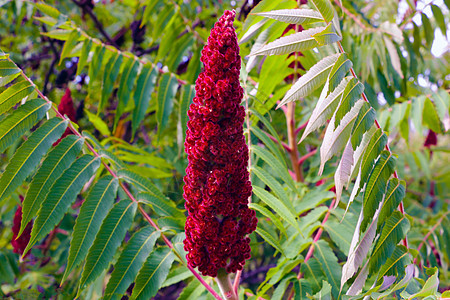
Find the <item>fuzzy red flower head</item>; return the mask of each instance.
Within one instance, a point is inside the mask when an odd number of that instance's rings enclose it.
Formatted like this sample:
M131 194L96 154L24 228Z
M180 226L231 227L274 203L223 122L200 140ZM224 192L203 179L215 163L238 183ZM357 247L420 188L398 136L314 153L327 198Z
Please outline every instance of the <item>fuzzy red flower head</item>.
M186 237L183 248L188 251L187 260L191 267L197 267L202 274L215 277L220 268L225 268L228 273L235 272L242 269L246 259L250 257L250 240L246 235L254 231L257 224L256 213L248 208L248 199L251 195L252 189L247 168L248 160L248 150L243 133L245 110L240 104L243 94L243 90L239 82L239 76L241 64L236 34L233 25L235 11L226 11L212 29L207 44L202 51L201 60L204 64L204 69L196 81L196 94L188 112L189 120L187 126L185 148L189 162L186 172L184 191L185 206L189 214L185 225Z

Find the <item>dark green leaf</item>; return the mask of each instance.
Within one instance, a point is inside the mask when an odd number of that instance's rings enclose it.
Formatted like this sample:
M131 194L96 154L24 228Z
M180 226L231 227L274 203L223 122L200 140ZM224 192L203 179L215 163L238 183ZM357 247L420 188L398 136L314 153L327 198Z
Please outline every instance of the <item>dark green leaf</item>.
M337 110L335 114L335 127L337 127L344 116L349 112L356 102L360 99L362 94L364 90L364 85L357 80L356 78L352 78L347 85L345 89L343 94L342 99Z
M138 70L140 65L138 61L133 59L133 60L129 59L126 64L121 76L118 92L118 106L116 112L114 123L114 128L116 128L117 124L126 108L134 87L134 83L135 83ZM135 123L134 117L132 120L132 125L136 124ZM133 136L136 129L137 128L133 127ZM140 121L137 124L138 125Z
M158 102L157 116L158 124L158 138L160 137L162 132L167 125L173 106L173 99L176 93L178 86L178 82L176 78L168 73L166 73L161 76L159 83L158 92L158 98L157 96Z
M351 143L354 150L359 146L363 138L364 133L368 131L373 125L376 117L376 113L374 109L370 105L369 103L365 102L362 107L354 124L352 131Z
M401 181L396 178L391 178L388 184L387 190L383 204L380 213L378 221L378 227L380 227L384 222L392 213L398 206L404 197L406 190L405 182Z
M339 294L340 281L341 275L341 268L335 255L327 243L323 240L319 240L315 245L315 256L320 263L327 277L328 281L331 285L333 297L337 299Z
M78 62L76 76L80 75L87 63L88 57L89 59L89 54L91 50L92 46L92 40L90 39L84 41L80 56Z
M116 53L110 58L105 66L105 69L103 75L103 79L101 97L101 101L99 107L99 112L104 110L113 90L114 84L119 74L120 67L122 63L123 59L123 55ZM116 112L115 116L115 120L121 117Z
M334 65L331 71L330 70L329 81L329 93L334 91L336 87L340 84L342 80L353 65L351 61L348 58L346 53L342 53L337 60Z

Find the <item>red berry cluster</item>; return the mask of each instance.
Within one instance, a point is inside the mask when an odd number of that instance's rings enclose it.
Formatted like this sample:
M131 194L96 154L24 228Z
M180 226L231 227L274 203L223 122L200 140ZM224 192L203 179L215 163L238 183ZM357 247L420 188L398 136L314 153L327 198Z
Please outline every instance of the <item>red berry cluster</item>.
M184 191L185 206L189 214L185 225L186 235L183 248L188 251L187 260L190 266L198 269L203 275L216 276L219 269L224 267L229 274L242 269L246 259L250 258L250 240L246 235L256 230L257 220L254 212L248 208L248 199L251 195L252 189L247 168L248 160L248 150L243 133L245 110L240 104L243 94L243 90L239 82L239 76L241 64L236 34L233 25L235 11L226 11L212 30L207 44L202 51L201 60L204 64L204 69L196 81L196 94L188 112L189 120L187 126L185 148L189 162L186 172Z

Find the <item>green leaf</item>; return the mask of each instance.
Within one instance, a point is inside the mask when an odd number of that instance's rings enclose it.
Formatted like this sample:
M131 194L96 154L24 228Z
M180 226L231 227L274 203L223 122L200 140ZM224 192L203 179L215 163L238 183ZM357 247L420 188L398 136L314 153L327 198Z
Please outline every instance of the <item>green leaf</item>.
M331 288L332 294L334 298L338 298L339 292L341 273L341 268L336 257L331 249L327 243L323 240L319 240L315 245L315 256L320 263L327 277L328 282L331 284Z
M263 55L280 55L298 51L302 51L314 48L320 46L313 36L313 35L322 31L326 28L324 27L316 27L286 36L280 38L274 41L269 43L258 49L251 52L248 56Z
M0 199L8 197L26 178L36 167L40 163L41 159L56 140L61 137L67 126L67 121L60 118L52 118L36 130L21 146L15 153L0 179Z
M150 254L136 279L136 283L130 299L134 300L137 299L150 299L155 295L165 280L168 274L175 257L170 248L164 247L159 247Z
M278 21L287 23L292 24L306 24L323 21L323 19L319 13L314 10L310 9L283 9L281 10L276 10L264 12L254 13L254 15L261 16L268 18L274 19Z
M146 226L134 234L128 242L115 265L104 294L104 299L120 299L135 278L146 259L153 250L156 241L159 237L161 233L150 226Z
M406 247L402 245L397 245L392 255L387 259L386 263L382 266L378 275L378 278L382 278L385 276L392 275L397 276L405 273L405 267L411 263L410 256Z
M119 120L126 108L132 92L137 75L140 63L138 61L133 59L128 61L122 73L118 91L118 104L114 124L115 129ZM132 124L136 124L134 118L132 120ZM136 129L133 129L133 136L134 138L134 133Z
M45 114L50 108L51 104L42 99L34 99L28 101L23 105L21 106L10 115L3 119L0 123L0 153L1 153L12 144L18 140L21 136L33 126L35 125L37 121L43 118Z
M376 244L372 253L370 261L370 266L369 273L373 273L380 269L384 264L388 258L392 255L397 245L405 236L410 227L410 223L406 216L399 212L395 210L385 223L382 230L381 235Z
M285 228L279 219L271 212L266 208L255 203L249 203L249 208L259 212L260 213L272 221L275 226L287 237L287 233Z
M205 290L205 287L197 280L193 280L184 288L178 297L177 300L183 300L198 299Z
M437 93L433 93L432 96L433 102L436 107L436 110L442 122L445 118L447 113L448 113L450 104L450 96L447 91L443 90L439 90Z
M187 125L188 119L187 112L192 101L195 95L195 86L193 85L183 85L181 89L179 117L182 129L183 135L183 140L187 129Z
M2 87L8 84L21 75L19 74L21 73L18 73L14 74L1 77L0 75L0 87Z
M280 138L278 134L272 125L271 122L264 117L258 112L252 109L249 109L250 114L254 116L260 121L264 124L264 125L269 131L272 135L277 141L279 146L282 147L282 143Z
M250 130L254 133L256 137L261 140L264 144L275 156L282 165L286 168L287 168L286 162L284 157L280 149L275 142L270 139L267 134L257 127L253 126L251 126Z
M60 57L59 65L61 65L61 63L66 57L70 55L78 41L79 37L80 39L81 33L77 30L73 30L68 37L68 38L64 44Z
M300 269L301 273L304 274L304 278L310 283L312 290L312 292L316 292L320 290L322 280L325 279L325 275L321 265L316 258L312 258L302 263Z
M105 69L103 75L103 79L101 93L101 101L99 105L98 112L103 111L106 106L111 95L113 90L114 84L119 74L120 67L123 61L123 57L120 53L115 53L108 61L106 65L105 64ZM115 115L115 126L120 116L117 112Z
M18 236L20 236L27 225L36 214L42 202L47 196L52 186L60 176L74 161L81 150L84 142L84 138L80 138L74 135L69 135L64 139L51 151L49 153L34 177L31 183L23 202L21 228Z
M86 199L81 208L75 224L69 252L68 262L62 281L63 283L72 270L75 268L85 259L89 249L94 241L96 235L101 225L103 220L113 205L118 186L118 180L111 176L104 176L92 187Z
M330 1L328 0L312 0L312 2L314 6L320 13L323 17L323 18L327 23L331 21L333 19L334 15L334 10Z
M290 89L277 107L278 108L282 106L287 103L298 100L309 95L310 94L325 82L330 72L339 56L339 54L335 54L324 58L308 70Z
M437 133L441 133L442 132L441 127L441 123L435 107L434 105L429 98L426 98L424 103L423 116L423 123L427 125L430 129Z
M345 76L352 67L353 66L352 62L348 58L346 53L342 53L338 58L335 63L329 75L329 92L333 92L341 83Z
M378 69L377 72L377 77L380 87L385 99L389 105L393 105L395 102L395 96L388 83L388 82L380 69Z
M385 197L380 213L378 223L379 228L383 223L392 213L398 206L404 197L406 190L406 186L405 182L400 180L396 178L389 179L389 181Z
M102 65L103 58L105 54L106 48L102 45L96 45L94 53L89 68L88 77L89 75L88 91L89 97L93 99L92 95L98 93L98 91L95 91L94 87L94 83L97 79L97 78L100 73ZM96 98L95 96L94 99Z
M254 186L253 189L254 194L262 201L270 207L274 211L283 219L299 231L300 231L296 218L292 211L288 209L284 203L274 196L260 187Z
M166 127L171 113L173 108L173 99L177 91L178 86L178 82L176 78L169 73L164 73L161 77L159 82L158 93L157 100L158 98L158 107L156 115L158 123L158 132L157 134L159 139L162 132Z
M348 141L350 136L351 130L359 112L360 108L364 102L363 100L359 100L343 118L338 127L334 129L334 115L328 126L324 137L323 142L320 148L320 152L321 162L319 170L319 175L321 175L323 171L326 162L335 154L340 151L344 148Z
M137 206L137 204L128 199L125 199L115 204L103 222L91 248L90 248L79 285L80 287L78 294L100 275L103 270L108 267L117 249L121 243L127 231L131 227Z
M363 207L363 213L364 217L361 226L361 233L365 230L367 225L372 220L376 210L378 209L379 205L382 200L386 190L387 183L390 177L393 173L395 168L395 164L396 160L392 153L387 151L383 151L380 156L373 169L368 179L365 190L364 194Z
M0 95L0 116L6 112L16 104L23 99L28 96L34 91L35 87L34 85L29 83L29 82L25 80L17 83L9 87L4 91Z
M268 243L278 251L284 255L284 252L280 244L279 243L278 239L274 238L271 234L266 231L258 226L257 227L255 231L255 232L259 235Z
M177 208L173 202L167 199L163 198L156 197L152 194L144 192L140 192L137 197L138 201L146 204L152 207L155 212L156 213L161 216L171 216L185 221L185 216L183 212Z
M297 281L294 282L295 296L294 300L299 300L308 299L307 295L312 295L312 289L310 284L304 279L299 279L301 280Z
M360 187L362 188L366 182L368 178L373 165L374 161L385 147L387 143L387 136L383 132L381 128L380 128L373 134L371 139L364 153L363 158L361 162L361 172L360 170L361 178L361 182Z
M359 146L363 138L364 133L368 131L373 125L376 117L376 113L374 109L370 105L369 103L365 102L364 103L353 126L351 140L352 146L354 150Z
M107 137L111 136L111 133L108 126L101 117L97 115L90 112L89 110L85 109L84 111L86 114L89 120L94 126L103 136Z
M9 76L16 74L20 74L20 69L12 62L8 60L0 60L0 77L4 77Z
M256 145L252 145L251 149L254 153L268 164L282 179L293 191L296 191L297 189L293 180L288 171L286 166L283 166L283 164L280 164L273 154L268 151L268 150L263 148Z
M125 169L122 169L117 172L117 176L134 185L140 190L143 191L148 192L161 199L165 199L166 198L164 194L149 180L129 170Z
M47 15L53 18L58 19L61 13L55 8L42 2L38 2L40 3L33 3L34 6L42 12Z
M313 36L319 44L321 46L334 43L341 40L342 38L337 34L333 25L333 23L329 23L324 30L320 32L313 35Z
M351 77L345 77L339 84L329 95L325 97L326 91L322 94L313 111L306 127L300 140L300 144L311 132L318 129L321 126L325 124L328 119L332 117L338 105L346 87Z
M148 65L144 65L138 78L137 83L136 89L134 94L134 98L135 108L133 112L132 127L134 132L136 131L139 125L144 118L147 108L148 108L150 99L155 86L156 80L158 73L157 67L152 67Z
M425 96L421 95L421 96L417 97L412 100L411 106L411 118L415 128L417 132L422 133L423 112L425 100Z
M334 220L328 220L323 226L335 244L339 246L343 253L348 256L350 247L350 243L352 239L352 233L355 228L350 226L344 222L340 223ZM351 225L356 225L355 223Z
M86 40L88 41L84 41L81 52L81 54L78 61L76 76L80 75L84 68L87 64L87 59L88 61L90 50L91 52L92 45L93 43L91 39Z
M445 35L447 31L447 27L444 16L442 12L441 8L434 4L432 4L431 7L433 14L434 17L440 29L442 34Z
M67 210L75 199L85 183L91 178L100 164L100 159L89 155L84 155L73 163L58 179L51 188L45 199L43 200L33 227L30 240L24 252L24 256L34 245L34 244L43 238L60 222Z
M344 91L342 99L339 105L339 107L335 113L335 127L337 127L344 116L349 112L356 102L360 99L362 94L364 90L364 86L357 78L352 78L347 85Z

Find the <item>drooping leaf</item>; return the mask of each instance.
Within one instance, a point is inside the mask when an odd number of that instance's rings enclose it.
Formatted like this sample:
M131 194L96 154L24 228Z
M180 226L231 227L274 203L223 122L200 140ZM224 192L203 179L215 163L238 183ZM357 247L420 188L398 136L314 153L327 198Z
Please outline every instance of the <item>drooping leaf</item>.
M37 215L32 231L30 240L24 252L24 256L34 245L37 242L47 235L61 220L69 207L76 198L83 186L92 176L100 164L100 159L89 155L84 155L73 163L56 181L43 201Z
M152 194L144 192L140 192L137 197L138 201L146 204L147 205L151 206L156 213L161 216L170 216L175 217L182 220L185 220L185 216L183 212L177 208L173 202L167 199L157 197Z
M300 141L301 142L305 139L308 134L317 129L321 126L325 124L328 119L332 116L339 103L345 89L351 77L345 77L339 84L332 92L321 101L321 97L313 111Z
M6 112L21 100L26 97L33 91L35 87L27 81L21 81L9 87L4 91L0 95L0 116Z
M84 68L87 64L87 59L88 61L90 50L91 52L92 45L93 43L91 39L86 40L88 41L84 41L81 52L81 54L78 61L77 67L76 76L80 75Z
M102 89L101 96L101 100L98 112L103 111L112 93L113 88L116 80L119 74L120 67L122 63L123 58L122 54L116 53L109 59L105 67L103 75ZM115 116L115 120L119 117L117 112Z
M339 86L347 73L353 65L351 61L352 60L349 60L346 53L342 53L336 61L329 75L329 92L334 92L335 88Z
M335 54L324 58L317 63L306 72L291 88L286 94L278 106L280 107L287 103L298 100L303 97L306 97L326 81L329 73L330 72L339 56L339 54Z
M27 225L36 214L39 209L42 202L47 196L52 186L60 176L74 161L81 150L84 141L85 140L74 135L70 135L65 138L52 150L49 153L36 174L33 178L24 200L23 203L21 228L18 236L20 236Z
M334 10L330 1L328 0L312 0L312 2L315 7L320 13L323 17L323 18L327 23L331 21L333 18L334 14Z
M259 49L254 50L249 54L250 56L263 55L279 55L291 53L291 52L308 50L318 46L319 45L313 36L313 35L322 31L326 28L324 27L316 27L296 33L278 39L265 45Z
M100 275L103 270L109 266L110 262L113 257L116 250L121 243L126 233L132 224L137 205L137 204L127 199L125 199L115 204L106 217L100 228L100 229L96 236L93 244L88 253L86 262L83 271L79 286L80 286L78 293L85 288Z
M351 130L361 107L364 101L360 100L353 106L349 112L345 115L337 128L334 128L334 115L327 128L320 150L321 163L319 171L319 174L322 174L325 164L334 154L343 149L347 142L350 136Z
M382 36L389 54L389 57L391 61L393 69L399 74L401 78L404 78L401 66L400 58L398 54L397 49L390 39L385 36Z
M332 22L330 22L323 31L320 32L313 35L313 36L319 44L321 46L334 43L339 41L342 39L336 32Z
M417 97L412 100L411 107L411 120L414 125L415 129L420 133L422 133L422 128L423 112L425 100L425 96L421 95L421 96Z
M118 93L118 104L115 117L114 124L114 128L116 128L118 123L128 104L129 99L130 99L136 78L139 67L139 62L136 60L129 59L126 64L122 73L119 86ZM133 117L132 122L132 126L135 121ZM140 90L136 90L136 92L140 93Z
M364 85L355 78L352 78L347 85L346 89L344 91L342 99L337 110L335 114L335 126L337 127L340 123L341 119L349 112L354 105L361 97L361 95L364 89Z
M371 107L369 103L365 102L362 107L360 111L353 127L352 132L351 143L354 150L358 147L362 140L365 132L366 132L373 126L376 116L375 110Z
M259 226L258 225L255 231L258 235L259 235L268 243L278 251L284 255L284 252L280 244L279 243L278 238L274 238L271 234L266 231Z
M253 189L254 194L262 201L278 214L281 218L300 231L296 218L292 211L287 208L285 204L271 194L263 189L259 187L255 186Z
M384 202L381 209L379 218L378 227L380 227L383 223L392 213L398 206L404 197L406 190L406 186L404 181L401 181L396 178L391 178L389 181Z
M254 203L249 203L249 208L259 212L260 213L272 221L275 226L287 237L287 233L285 228L279 219L271 212L266 208L258 204Z
M63 133L67 126L67 121L60 118L52 118L36 130L21 146L16 152L0 178L0 199L7 197L17 188L36 167L40 163L41 159L52 145Z
M366 281L369 274L368 263L366 263L361 270L358 275L353 282L353 283L347 291L346 295L351 296L356 296L361 293ZM344 284L342 284L341 289L343 285Z
M180 104L179 117L181 125L183 135L183 139L184 139L187 128L187 123L188 119L187 112L192 101L195 95L195 86L193 85L183 85L181 89Z
M280 164L287 168L285 159L283 155L280 150L279 146L277 146L276 142L273 141L268 137L269 136L260 129L254 126L251 126L250 130L254 133L257 138L261 140L264 144L278 160Z
M447 31L447 25L443 14L441 8L434 4L432 4L431 7L433 14L434 17L441 31L441 33L445 35L445 34Z
M336 192L336 207L340 200L342 193L343 188L345 184L350 176L351 172L351 168L354 162L353 157L354 152L350 141L346 146L334 176Z
M127 289L129 285L133 282L146 259L153 250L156 241L159 237L161 233L150 226L146 226L134 234L128 242L114 267L114 271L112 273L104 294L105 295L104 299L120 299Z
M81 33L77 30L73 30L68 37L68 38L64 44L63 48L61 52L60 58L59 65L61 65L61 62L67 57L68 57L73 50L73 49L78 42L79 37L80 39Z
M137 299L150 299L155 295L165 280L168 274L175 257L170 248L164 247L160 247L153 251L147 259L140 271L136 279L136 283L130 299L134 300Z
M393 174L396 160L392 153L387 151L383 151L380 156L373 169L369 177L364 194L363 207L364 217L363 221L361 225L361 231L365 230L368 223L372 220L376 210L379 206L379 204L382 200L385 193L387 184L389 177Z
M148 192L159 198L164 199L166 198L164 194L149 180L129 170L125 169L121 169L117 172L117 176L134 185L140 190L143 191Z
M164 73L161 77L159 82L158 93L158 108L156 113L158 122L158 132L157 134L159 138L162 132L168 124L169 118L173 108L173 100L178 88L178 82L175 77L168 73Z
M378 278L382 278L385 276L391 275L398 276L404 274L406 266L411 263L410 255L407 248L402 245L397 245L392 255L388 258L386 262L382 267L378 275Z
M156 80L158 74L158 70L156 66L152 67L148 65L144 65L138 78L135 92L134 97L135 108L133 112L132 127L134 132L136 131L139 125L144 118L147 108L148 108L150 99L155 86Z
M28 101L23 105L18 108L14 113L8 116L0 122L0 153L1 153L12 144L34 125L35 125L38 120L42 119L50 107L49 103L42 99L34 99L29 101Z
M107 124L105 122L101 117L95 114L90 112L89 110L85 109L84 111L87 116L89 120L94 126L102 135L107 137L111 136L111 133L109 129Z
M341 268L338 263L338 261L335 255L327 243L323 240L319 240L315 245L315 256L320 263L327 277L327 279L331 286L333 297L337 298L339 293L339 282L341 275Z
M323 21L322 17L319 13L314 10L310 9L283 9L281 10L275 10L264 12L254 13L254 15L261 16L268 18L274 19L278 21L287 23L292 24L306 24Z
M423 112L423 123L427 125L430 129L437 133L441 133L442 132L441 127L441 123L438 114L434 105L429 98L425 98Z
M109 175L99 179L97 183L92 187L85 201L81 207L80 212L76 220L70 247L67 266L62 281L64 281L74 268L75 268L85 259L89 249L94 241L96 235L103 221L113 204L116 194L118 186L118 180Z
M102 66L102 62L105 54L106 48L102 45L96 45L90 66L89 65L89 70L88 74L89 78L88 89L89 96L90 98L94 97L92 95L96 93L98 91L95 91L94 86L94 82L96 81L99 74ZM95 96L94 99L96 98Z
M382 230L380 238L376 241L375 247L371 255L370 265L369 272L371 273L375 272L381 268L389 257L391 256L400 240L406 236L406 234L410 227L410 223L407 217L398 211L394 211L385 223Z

